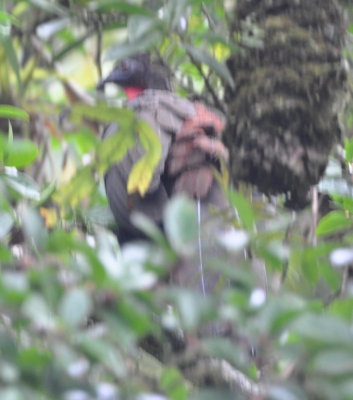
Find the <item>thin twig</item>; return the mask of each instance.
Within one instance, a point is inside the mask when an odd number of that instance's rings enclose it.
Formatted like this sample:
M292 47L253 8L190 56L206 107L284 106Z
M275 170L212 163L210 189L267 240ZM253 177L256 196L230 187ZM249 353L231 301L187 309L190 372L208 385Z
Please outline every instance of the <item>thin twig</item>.
M288 225L287 230L286 228L284 239L283 241L285 245L288 245L289 243L289 238L291 231L296 219L296 213L294 210L292 213L292 220ZM281 280L281 285L283 285L284 284L288 274L289 262L289 260L286 260L286 262L282 271Z
M217 95L212 86L208 78L205 74L200 63L187 51L187 53L191 61L195 66L202 77L205 83L206 87L210 94L213 100L215 106L225 114L226 114L226 109L224 105Z
M318 222L319 208L318 190L317 187L313 187L311 195L312 199L311 210L312 214L311 217L311 224L309 242L311 245L316 246L317 243L316 230Z
M344 268L341 283L340 288L340 292L339 297L343 297L346 292L347 292L347 287L349 278L349 274L352 267L350 264L349 266L348 266Z
M95 63L98 71L99 79L99 81L102 77L102 66L101 62L102 46L102 32L100 27L98 27L97 30L97 35L96 52Z
M352 269L352 265L349 265L344 268L339 289L332 294L328 298L324 303L326 307L327 307L331 304L336 300L340 298L345 297L344 296L346 292L349 278L350 270Z
M204 101L207 105L207 99L203 98L188 85L185 85L177 76L174 69L170 67L171 66L167 63L166 63L163 57L157 48L154 48L154 52L156 55L161 64L165 67L168 72L169 78L173 81L172 84L172 88L173 86L173 82L177 82L175 83L182 89L186 91L189 95L188 97L191 98L197 97L198 99Z
M202 11L206 18L208 22L209 26L212 30L212 31L216 31L216 25L210 15L204 3L204 1L201 6Z

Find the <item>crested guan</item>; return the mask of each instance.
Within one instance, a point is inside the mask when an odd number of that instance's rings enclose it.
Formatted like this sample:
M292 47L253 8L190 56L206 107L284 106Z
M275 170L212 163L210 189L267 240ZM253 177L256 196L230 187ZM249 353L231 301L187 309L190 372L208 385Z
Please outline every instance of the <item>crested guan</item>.
M107 77L98 84L97 88L102 89L106 83L113 83L121 87L128 97L128 106L134 110L138 117L148 122L158 135L162 145L162 156L146 195L142 197L136 193L127 194L127 180L132 167L145 152L138 143L128 153L122 161L112 166L105 175L105 183L107 196L118 227L118 237L120 244L141 236L140 232L131 224L130 215L133 211L143 212L157 224L161 224L162 212L167 201L174 193L184 192L197 203L201 222L209 219L209 206L220 209L227 207L227 201L213 174L213 169L218 166L221 159L227 160L227 151L221 141L221 135L224 125L223 116L200 103L181 98L171 92L168 76L164 67L159 62L153 62L148 54L140 54L120 62ZM198 269L201 260L188 260L189 265L178 268L172 279L179 284L193 287L198 286L204 293L214 289L220 276L208 273L205 280ZM212 246L205 238L202 245L206 259L214 245L214 230L220 228L220 221L208 224L208 230L203 226L201 230L204 236L213 234ZM115 123L107 126L104 133L105 137L115 133L119 129Z

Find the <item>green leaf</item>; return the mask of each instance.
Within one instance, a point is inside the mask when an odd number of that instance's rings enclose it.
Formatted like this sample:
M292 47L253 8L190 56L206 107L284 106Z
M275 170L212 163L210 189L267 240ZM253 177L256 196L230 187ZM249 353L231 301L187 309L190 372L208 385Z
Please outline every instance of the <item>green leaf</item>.
M130 173L127 186L128 193L133 193L137 191L142 196L146 193L149 188L154 172L160 160L162 152L162 146L159 137L149 125L145 121L139 120L136 125L137 130L141 146L146 150L146 154L134 165Z
M16 52L13 46L12 40L9 38L2 38L0 41L5 50L6 55L7 59L13 70L16 76L17 81L20 92L22 89L22 85L20 71L20 67Z
M125 2L113 0L100 0L91 4L91 9L98 11L108 11L115 10L126 13L130 15L136 14L141 15L153 15L151 11L145 8L132 4Z
M130 41L137 43L141 39L143 39L152 32L158 30L162 27L161 21L154 17L150 17L137 15L136 16L130 17L128 21L128 34Z
M28 370L33 370L34 367L36 370L44 372L44 368L46 368L51 360L52 360L52 356L51 352L47 349L32 346L21 350L18 355L18 361L20 366Z
M185 16L187 8L189 1L187 0L170 0L168 3L166 17L168 26L172 29L176 29L180 23L183 16Z
M1 211L0 209L0 239L1 239L10 232L11 229L14 223L14 219L11 214L5 211Z
M233 342L230 338L219 336L219 337L215 336L210 338L202 338L202 347L206 350L208 355L215 358L219 359L223 359L236 366L246 367L246 359L247 361L246 349L242 349L238 344Z
M3 163L7 166L13 166L18 168L22 168L27 166L33 163L37 157L38 153L38 148L35 143L29 140L25 139L15 139L7 142L3 151Z
M271 386L269 390L269 399L274 400L309 400L305 394L300 389L296 387L292 388L288 388L284 386Z
M298 296L290 294L283 294L283 295L268 299L268 300L261 309L261 312L258 314L254 323L255 327L260 334L267 334L271 333L274 335L279 334L282 330L286 330L289 322L294 320L306 310L306 302Z
M118 122L120 127L123 128L132 125L135 120L135 114L132 110L124 108L111 107L103 104L92 106L81 103L77 103L72 108L72 113L73 117L86 117L97 121L106 123L111 122Z
M165 237L163 233L156 223L155 223L144 214L138 212L134 212L131 217L131 222L132 220L133 225L143 232L150 238L154 241L158 243L160 246L165 247L167 242Z
M328 235L339 232L345 229L352 227L353 223L352 219L345 215L344 211L332 211L321 219L317 227L316 234L319 236L323 236Z
M93 176L92 166L88 166L84 167L79 170L71 181L65 184L59 188L57 192L53 196L56 201L63 205L70 205L73 207L77 206L82 200L88 198L96 186L96 182Z
M183 195L180 195L173 198L168 204L164 213L164 224L167 236L173 249L178 253L186 256L193 254L196 248L196 240L198 235L199 229L197 218L195 205L190 199Z
M340 376L346 375L353 376L353 352L345 350L327 350L321 352L314 358L313 363L313 369L315 373L324 374L324 375L341 377Z
M54 55L53 56L53 62L60 60L73 50L81 46L91 35L92 37L92 32L88 31L75 40L64 46Z
M167 394L169 399L174 400L186 400L188 397L188 392L187 387L181 374L177 369L173 367L165 368L160 379L160 386L163 391Z
M349 163L353 161L353 138L345 138L344 142L345 146L345 161Z
M5 38L10 36L11 32L11 22L12 18L10 14L9 14L4 11L0 10L0 38Z
M29 116L28 113L23 110L13 106L7 105L0 105L0 117L3 118L15 119L19 119L27 121L29 120Z
M12 260L13 262L13 257L11 251L5 246L0 243L0 263L10 263ZM0 238L1 240L1 236Z
M152 332L153 325L151 319L151 311L148 306L139 301L135 298L126 296L124 299L120 299L117 305L119 316L134 332L134 333L140 337L144 336Z
M83 127L78 131L72 132L64 134L64 138L70 143L72 143L76 150L81 156L88 153L97 148L97 147L101 142L97 136L90 130Z
M29 286L27 276L23 272L9 271L5 271L2 276L2 286L3 284L2 292L7 294L7 298L14 299L19 297L17 295L25 294L28 290Z
M4 163L4 154L5 148L7 141L4 135L0 134L0 165L3 165ZM9 126L10 128L10 123Z
M249 231L253 231L255 226L256 218L251 206L246 198L239 192L231 190L228 193L228 197L232 205L236 208L238 217L242 223L243 226Z
M54 315L52 311L47 303L44 299L42 295L34 292L25 301L22 307L22 314L26 317L35 325L37 329L51 330L56 328L56 323Z
M0 396L1 400L25 400L25 397L23 392L18 388L9 386L9 387L1 389L0 390Z
M202 322L210 322L210 318L217 316L217 311L214 303L211 298L202 294L201 291L189 290L176 288L174 289L170 289L167 295L168 299L171 299L176 306L182 325L187 331L196 331L200 326ZM197 277L197 281L199 281L199 277ZM189 283L193 285L193 282ZM196 285L199 282L195 282Z
M123 43L116 44L111 47L107 50L106 56L107 60L111 60L118 61L126 58L136 54L142 51L146 51L162 37L161 32L154 30L147 33L144 37L142 37L137 41L129 43L121 44Z
M52 182L51 182L41 191L40 196L36 204L38 206L42 205L46 202L48 201L55 191L57 183L54 181Z
M25 207L21 213L22 225L27 241L36 251L42 251L46 247L48 239L48 233L44 225L44 223L41 217L36 209Z
M339 317L348 321L349 323L352 319L353 315L353 298L351 297L349 298L341 298L337 299L330 304L328 308L329 311L331 315Z
M64 16L68 14L64 7L59 6L56 2L49 1L43 0L28 0L28 2L41 9L47 11L56 15L60 15Z
M100 285L106 283L107 274L105 269L98 257L96 250L89 246L86 242L78 241L74 234L71 231L70 233L59 230L56 230L49 235L47 250L56 254L67 254L68 252L75 251L83 255L88 262L90 269L90 276L94 281L96 285Z
M125 373L125 367L124 362L121 356L117 350L117 346L109 342L99 338L93 338L86 334L76 336L76 342L79 349L85 353L94 360L99 362L109 370L117 377L120 378L124 377Z
M319 315L308 314L298 317L291 325L290 330L298 334L304 339L316 342L323 345L330 345L345 346L353 350L353 335L349 325L337 318L326 315Z
M206 64L213 71L220 77L229 84L231 88L234 88L234 81L230 72L225 64L221 63L208 53L201 50L188 44L184 44L185 49L192 59L202 64Z
M112 135L105 139L98 145L96 157L97 159L97 167L101 173L105 172L112 164L117 162L121 160L125 156L129 149L135 145L135 138L134 131L130 130L125 132L121 130L120 131Z
M47 41L56 34L71 24L71 22L69 18L60 18L58 19L52 19L46 22L39 24L36 28L36 33L41 40L46 41Z
M8 142L13 142L13 131L11 121L8 121Z
M86 323L90 314L92 310L92 302L90 297L84 289L80 288L74 288L67 292L62 300L60 307L60 314L63 320L68 326L73 327L78 327Z
M130 173L127 184L127 190L129 194L137 192L142 196L145 195L150 185L153 175L154 169L147 154L138 160L134 165Z
M31 200L40 201L40 193L39 188L36 182L28 175L19 173L18 174L17 170L15 174L9 173L5 176L5 182L7 187L11 193L12 197L17 199L20 198L25 198Z
M141 145L145 149L151 160L156 166L160 160L162 152L162 147L159 136L157 134L147 122L142 120L138 120L136 124L136 128Z

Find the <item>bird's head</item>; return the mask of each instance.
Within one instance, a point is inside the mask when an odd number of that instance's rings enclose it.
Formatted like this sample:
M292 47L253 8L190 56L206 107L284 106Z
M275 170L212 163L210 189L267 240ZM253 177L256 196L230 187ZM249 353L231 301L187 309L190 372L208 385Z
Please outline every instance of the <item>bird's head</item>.
M151 89L170 90L170 84L168 75L164 66L160 63L152 61L149 54L143 53L144 54L139 54L119 62L108 76L100 81L97 86L97 89L103 89L106 83L113 83L121 87L127 95L130 100L141 94L146 89Z

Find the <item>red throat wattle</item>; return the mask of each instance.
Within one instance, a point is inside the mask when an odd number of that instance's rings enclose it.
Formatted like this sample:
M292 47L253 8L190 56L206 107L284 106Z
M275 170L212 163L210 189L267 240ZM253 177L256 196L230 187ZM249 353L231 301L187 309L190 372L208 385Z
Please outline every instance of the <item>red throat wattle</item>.
M144 90L144 88L136 87L125 87L124 90L129 100L131 100L135 98L141 94Z

